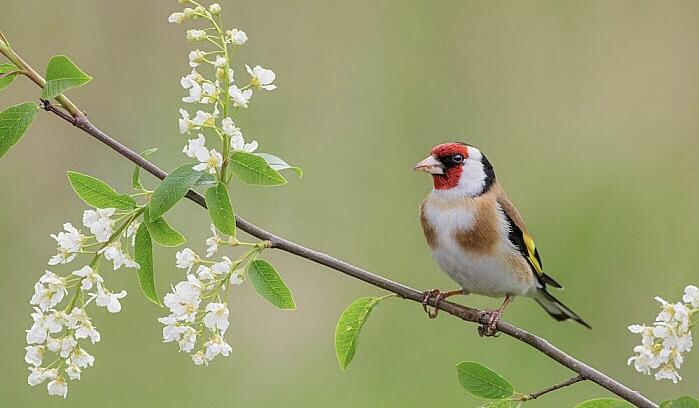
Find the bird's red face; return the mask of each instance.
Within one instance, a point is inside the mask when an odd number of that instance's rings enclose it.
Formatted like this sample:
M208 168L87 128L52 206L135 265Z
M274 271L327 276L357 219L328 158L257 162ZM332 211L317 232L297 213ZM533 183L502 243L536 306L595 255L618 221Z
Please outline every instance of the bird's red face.
M469 146L458 143L446 143L438 145L432 149L431 155L416 165L414 170L427 172L433 176L434 188L438 190L444 190L453 188L458 186L463 170L464 161L469 157Z
M432 175L435 190L446 191L453 191L474 197L484 193L495 181L495 176L492 166L482 153L475 147L462 143L444 143L433 148L430 155L415 166L414 170L422 171Z

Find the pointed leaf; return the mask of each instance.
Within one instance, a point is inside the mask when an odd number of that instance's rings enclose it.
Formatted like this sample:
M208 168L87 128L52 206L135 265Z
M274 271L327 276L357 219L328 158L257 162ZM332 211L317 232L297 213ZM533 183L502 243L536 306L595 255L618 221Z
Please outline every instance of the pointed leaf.
M268 165L264 158L256 155L240 151L236 151L231 156L231 168L238 178L243 182L247 184L266 186L271 186L282 185L287 183L286 179L277 171Z
M18 73L11 73L19 70L16 66L12 64L7 63L5 64L0 64L0 90L4 89L12 83L16 77L17 77Z
M266 261L262 260L255 260L247 267L247 272L251 282L258 294L275 306L281 309L290 310L295 310L296 306L291 293L289 289L273 266Z
M11 148L19 142L35 118L38 112L38 105L35 103L25 103L19 105L11 106L0 113L0 158Z
M142 223L137 230L135 240L135 260L139 265L138 274L140 286L144 294L149 300L158 305L161 305L160 301L155 288L151 239L145 223Z
M149 206L151 218L157 219L163 215L179 201L180 201L202 176L202 172L196 171L192 169L193 164L189 163L181 166L172 171L158 186L153 193Z
M144 191L145 189L140 180L140 174L141 166L135 166L132 177L132 187L136 190L140 191ZM140 154L141 157L145 158L158 150L158 148L153 148L142 151Z
M70 89L84 85L91 81L92 78L75 65L67 56L61 55L52 57L46 69L46 84L42 93L42 99L52 99Z
M149 209L144 210L144 223L146 226L152 239L159 244L166 247L175 247L184 244L186 241L185 237L177 231L172 228L163 217L159 217L153 220L149 213Z
M127 195L117 193L113 188L103 181L97 178L76 172L69 171L68 176L71 186L80 198L89 205L98 208L115 208L125 210L130 210L136 208L136 203L133 198Z
M364 297L358 299L348 306L342 313L336 326L335 335L335 346L337 359L341 369L345 370L354 357L356 352L360 332L370 313L382 298L374 297Z
M482 398L493 399L499 399L508 398L512 396L514 392L512 384L496 372L478 363L468 361L457 364L457 373L458 379L462 387L474 395Z
M628 408L626 407L632 408L633 405L625 401L617 399L609 398L598 398L583 402L576 406L576 408Z
M255 155L262 157L272 169L279 171L287 169L290 169L296 173L299 178L303 177L303 172L301 168L296 166L292 166L287 163L282 159L277 156L271 154L265 153L255 153Z
M673 400L663 402L660 406L660 408L699 408L699 400L696 399L690 396L683 396L683 397Z
M215 225L217 229L225 234L232 236L236 236L236 220L230 200L227 188L224 183L220 182L215 186L207 190L205 198L209 214L213 224Z

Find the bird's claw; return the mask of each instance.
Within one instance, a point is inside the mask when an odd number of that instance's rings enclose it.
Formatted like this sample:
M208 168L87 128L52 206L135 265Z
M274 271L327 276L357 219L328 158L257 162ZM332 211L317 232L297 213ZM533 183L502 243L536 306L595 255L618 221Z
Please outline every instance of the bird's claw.
M502 311L495 309L497 310L485 310L479 313L479 319L482 323L482 325L478 327L478 332L481 337L497 337L497 324L500 319L502 315Z
M425 311L430 319L436 318L439 312L439 305L441 301L444 297L443 293L438 289L433 289L428 291L423 292L422 303L424 311ZM435 304L434 309L430 310L428 306L429 306L429 300L433 297L435 297Z

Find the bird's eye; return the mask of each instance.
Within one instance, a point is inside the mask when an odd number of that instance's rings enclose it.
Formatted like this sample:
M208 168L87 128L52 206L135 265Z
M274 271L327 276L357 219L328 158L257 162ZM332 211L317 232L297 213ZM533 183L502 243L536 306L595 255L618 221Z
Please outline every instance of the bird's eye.
M453 156L452 159L454 163L459 163L463 162L464 158L462 155L458 154L457 154Z

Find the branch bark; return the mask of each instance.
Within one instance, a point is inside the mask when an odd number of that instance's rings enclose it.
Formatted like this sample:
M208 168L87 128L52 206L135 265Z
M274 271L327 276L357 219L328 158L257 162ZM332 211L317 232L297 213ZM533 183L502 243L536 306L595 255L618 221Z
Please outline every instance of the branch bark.
M237 227L258 239L270 241L272 247L325 266L385 290L392 292L405 299L422 303L423 292L380 276L324 253L301 245L271 233L236 215ZM555 361L575 372L582 378L592 381L616 395L639 407L657 408L657 404L614 379L562 351L544 339L503 321L499 321L496 327L499 331L536 349ZM70 123L109 147L138 166L161 180L166 177L167 173L135 152L111 137L97 127L65 95L61 95L56 99L70 114L65 112L46 101L42 101L45 110ZM439 302L440 309L462 320L482 324L487 323L487 318L477 310L446 301ZM33 80L41 88L46 81L22 59L11 50L12 59L7 54L7 48L0 42L0 52L7 56ZM185 196L202 207L206 208L204 197L191 189ZM436 307L435 298L429 298L429 304Z
M546 388L536 392L534 392L524 396L525 397L521 399L525 401L527 400L536 399L543 395L560 389L569 386L578 382L584 381L587 379L581 375L579 375L562 382Z

